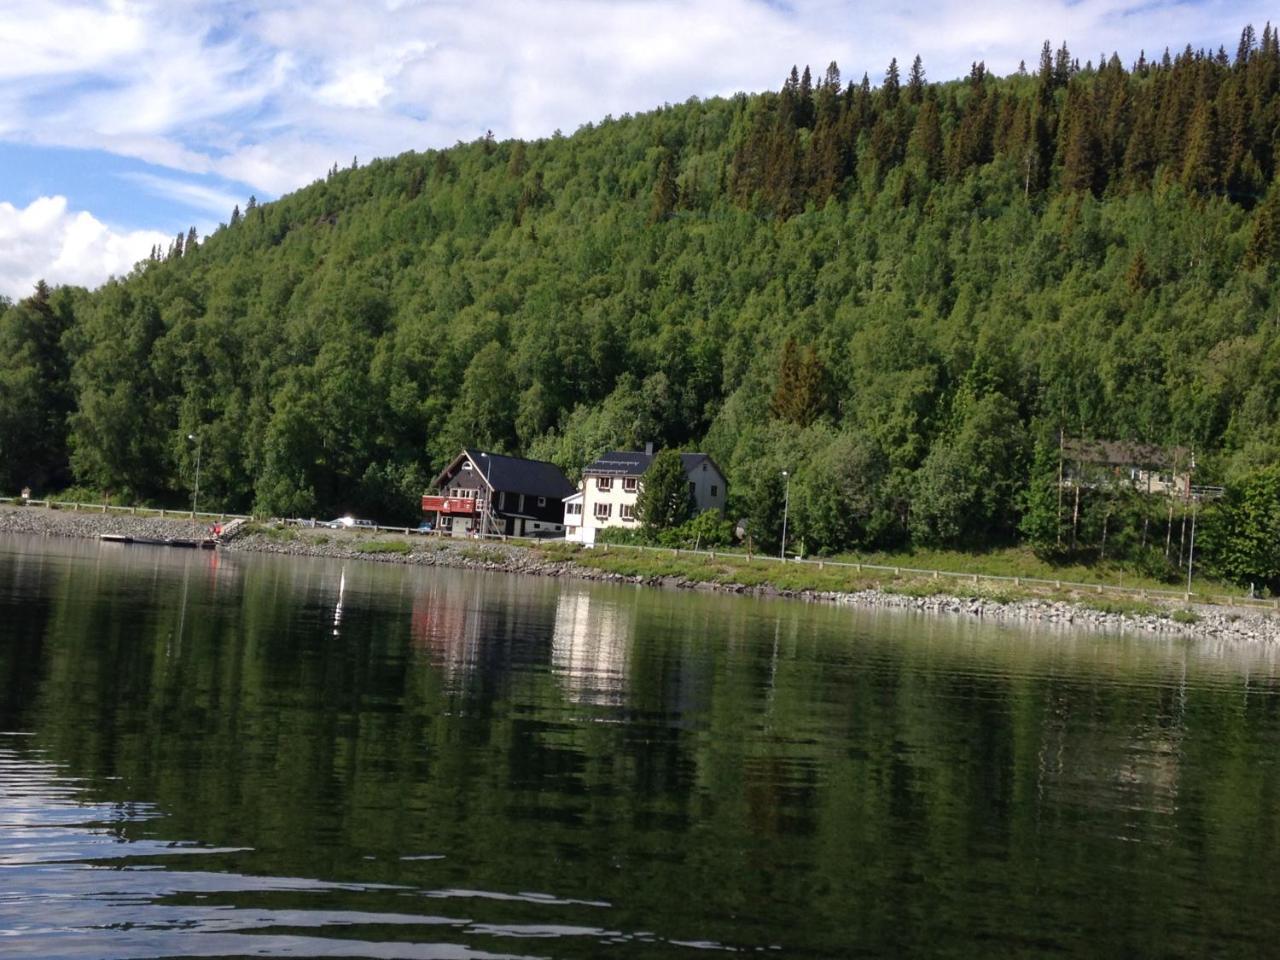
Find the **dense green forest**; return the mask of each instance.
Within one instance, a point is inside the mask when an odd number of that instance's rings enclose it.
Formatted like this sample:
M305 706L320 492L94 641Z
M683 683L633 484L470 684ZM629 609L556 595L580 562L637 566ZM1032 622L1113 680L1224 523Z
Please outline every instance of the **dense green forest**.
M1037 64L1000 79L976 63L966 79L930 84L920 62L846 84L834 63L818 76L793 69L778 92L685 102L534 142L482 140L331 171L325 179L271 204L250 203L210 237L185 236L98 291L41 288L0 315L0 487L83 485L122 498L178 503L189 495L199 439L202 501L278 515L326 515L342 508L407 520L432 472L463 444L551 459L573 472L606 448L657 444L710 451L728 473L734 515L748 517L762 546L777 538L789 469L792 534L818 551L925 544L973 547L1028 538L1048 551L1064 539L1054 496L1058 434L1186 446L1197 451L1197 481L1228 484L1229 498L1207 517L1204 545L1226 575L1276 578L1280 537L1280 284L1280 35L1246 29L1235 54L1190 50L1126 66L1114 55L1084 61L1046 42ZM1075 544L1165 568L1164 538L1146 534L1157 506L1098 492L1086 497Z

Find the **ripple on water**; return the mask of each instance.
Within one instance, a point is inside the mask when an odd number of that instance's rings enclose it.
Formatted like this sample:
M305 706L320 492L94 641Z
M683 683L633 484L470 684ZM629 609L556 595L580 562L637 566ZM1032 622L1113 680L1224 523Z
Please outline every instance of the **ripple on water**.
M62 960L143 960L170 957L354 957L396 960L534 960L548 955L500 949L501 941L589 940L597 944L646 946L665 943L648 931L631 934L605 926L549 920L539 923L474 918L479 903L518 904L550 909L604 910L611 904L538 892L507 892L457 888L425 889L389 884L355 884L299 877L264 876L185 868L204 858L251 852L244 848L128 838L122 829L161 816L151 805L92 802L79 783L30 750L14 735L0 734L0 911L2 956ZM310 908L270 906L273 897L322 897L327 905ZM450 915L412 909L428 902L446 902L466 912ZM665 946L703 950L726 950L716 943L680 944L666 940ZM444 858L425 853L403 859L431 861ZM336 898L353 909L330 906ZM384 909L390 898L402 909ZM364 901L377 906L354 910Z

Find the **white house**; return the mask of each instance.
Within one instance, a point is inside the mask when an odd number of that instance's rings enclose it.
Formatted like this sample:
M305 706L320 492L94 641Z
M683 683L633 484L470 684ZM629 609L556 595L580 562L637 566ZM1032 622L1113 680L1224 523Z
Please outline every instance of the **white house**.
M654 455L650 446L645 452L627 451L607 453L586 467L578 492L564 499L566 540L594 544L597 531L606 527L639 528L635 507L644 474L652 463ZM727 500L727 484L721 470L709 455L702 453L680 454L697 514L710 509L724 510Z

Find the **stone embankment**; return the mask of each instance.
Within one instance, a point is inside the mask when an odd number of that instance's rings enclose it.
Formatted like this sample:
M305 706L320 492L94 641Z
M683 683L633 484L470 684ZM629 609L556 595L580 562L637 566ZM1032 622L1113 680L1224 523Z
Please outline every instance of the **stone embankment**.
M1189 610L1142 605L1155 612L1108 612L1074 600L1039 598L1004 600L975 594L918 596L876 588L852 592L780 590L769 585L756 587L695 581L677 577L629 576L592 569L515 544L428 537L410 540L410 552L367 552L370 537L343 531L302 533L287 529L264 532L248 532L221 546L223 550L303 557L342 559L457 568L761 596L779 596L867 608L887 608L1000 622L1037 623L1106 630L1129 630L1240 642L1280 643L1280 615L1254 609L1197 605ZM103 533L159 538L190 535L191 520L0 507L0 533L96 538Z
M112 512L104 513L64 510L54 510L38 507L0 506L0 533L12 533L63 537L96 539L104 534L160 539L193 536L193 529L200 535L204 535L208 529L208 521L203 519L194 528L190 518L139 516Z

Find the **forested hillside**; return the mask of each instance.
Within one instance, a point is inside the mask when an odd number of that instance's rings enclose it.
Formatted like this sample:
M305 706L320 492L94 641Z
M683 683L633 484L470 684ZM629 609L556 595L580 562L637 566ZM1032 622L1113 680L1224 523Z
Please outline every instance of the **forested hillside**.
M689 102L530 143L491 139L334 170L322 181L271 204L251 203L208 239L190 234L99 291L43 290L0 315L0 486L78 484L121 497L184 502L200 436L202 500L235 509L310 516L346 509L407 519L432 472L463 444L551 459L574 472L604 449L656 443L710 451L728 472L736 515L750 516L762 543L777 537L784 468L791 471L792 528L814 551L920 543L974 546L1027 536L1051 544L1063 523L1049 509L1059 433L1193 447L1198 480L1267 490L1280 444L1280 186L1280 37L1246 30L1236 53L1191 51L1124 66L1115 55L1084 61L1046 43L1037 65L1000 79L977 63L966 80L929 84L920 63L847 85L834 63L817 77L793 70L778 93ZM1114 550L1140 550L1135 506L1088 502L1079 542L1093 544L1106 523Z

